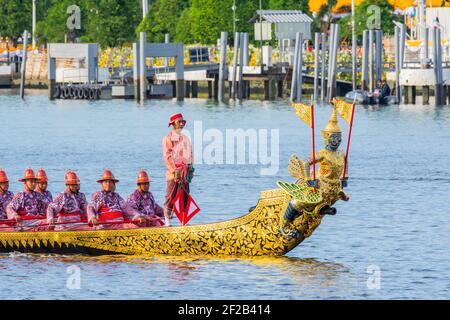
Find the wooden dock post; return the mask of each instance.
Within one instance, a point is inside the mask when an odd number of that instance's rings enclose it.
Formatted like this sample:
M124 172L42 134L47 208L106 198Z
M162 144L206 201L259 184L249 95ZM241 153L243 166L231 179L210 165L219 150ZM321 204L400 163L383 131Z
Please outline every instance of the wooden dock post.
M315 34L314 53L314 86L313 97L314 101L317 101L318 99L319 71L319 47L320 35L317 31Z
M22 58L21 73L20 92L20 96L23 100L24 96L25 89L26 73L27 53L28 41L28 36L29 34L27 30L25 30L23 36L23 51Z
M236 98L236 86L237 70L238 58L240 34L237 31L234 35L234 54L232 70L232 81L230 93L231 97L229 98L234 99Z
M249 66L250 55L249 54L249 34L247 33L243 33L244 35L244 42L242 46L243 62L243 66ZM244 98L248 99L250 94L249 92L250 88L250 81L247 80L243 80L244 90Z
M376 30L375 33L376 54L376 56L375 70L376 80L382 80L383 68L383 48L382 39L383 35L382 30Z
M226 57L227 43L228 33L226 32L221 32L220 45L220 56L219 69L218 90L218 99L219 103L224 101L225 89L225 79L227 75L226 64Z
M171 34L167 33L165 35L165 44L169 44L170 42L170 35ZM170 60L167 56L164 60L164 67L168 68L169 66L169 60Z
M243 69L244 61L243 50L245 39L244 33L239 33L240 37L239 44L240 42L239 55L239 64L238 83L238 99L241 100L244 98L243 76Z
M213 97L213 82L215 82L215 80L213 81L207 81L208 89L208 99L212 99Z
M184 87L184 45L182 44L178 44L177 49L176 63L175 67L176 75L176 97L177 101L184 101L184 94L185 96Z
M435 79L435 106L442 105L442 62L440 57L441 53L440 30L438 29L433 29L432 39L433 45L433 60Z
M278 80L277 83L277 88L278 98L283 98L283 80Z
M321 100L323 103L325 99L326 85L325 79L326 77L325 73L326 65L326 55L327 41L327 37L326 33L322 33L321 38L322 38L321 49Z
M333 29L332 40L333 44L332 45L331 59L330 62L331 66L330 70L331 76L329 77L328 86L328 101L332 101L332 100L336 95L337 84L336 82L337 68L337 64L338 50L340 38L339 36L340 26L339 24L335 24Z
M192 81L191 84L191 92L192 90L191 97L194 98L198 98L198 81Z
M302 72L303 62L303 33L300 33L299 53L298 58L297 77L297 84L296 89L297 101L301 103L302 98L302 94L303 76Z
M185 81L185 96L186 98L190 98L191 97L190 93L191 95L191 81Z
M361 89L364 90L368 90L368 66L369 46L369 30L364 30L363 32L362 47L362 66L361 85Z
M430 87L428 86L423 86L422 89L422 98L423 102L421 102L425 105L429 105L430 91Z
M146 92L147 85L146 70L147 72L146 61L146 32L140 32L140 43L139 48L140 56L139 54L140 60L139 67L140 83L140 95L139 93L141 103L144 103L147 97L147 90Z
M297 99L297 82L298 70L297 72L298 66L299 54L301 43L301 33L297 31L296 36L293 64L292 69L292 75L291 88L290 101L293 102L299 101Z
M370 29L372 30L369 30L369 60L368 58L369 66L369 89L372 93L373 92L375 88L375 81L374 76L375 78L374 69L374 30Z
M333 62L334 42L334 32L335 24L331 24L329 33L330 33L329 43L328 50L328 59L327 86L327 94L326 92L327 100L330 101L331 100L330 93L330 88L332 81L332 70Z
M54 95L56 84L56 59L51 57L50 52L50 45L49 45L47 53L48 69L48 94L49 100L53 100L55 99Z
M133 71L134 91L134 97L137 102L141 101L140 100L140 68L139 64L140 60L139 43L133 43L133 48L132 46L133 54Z
M400 35L401 31L399 27L395 26L394 34L395 48L395 94L400 104L402 96L400 84L400 76L401 66L400 62L401 60L400 56L401 50Z

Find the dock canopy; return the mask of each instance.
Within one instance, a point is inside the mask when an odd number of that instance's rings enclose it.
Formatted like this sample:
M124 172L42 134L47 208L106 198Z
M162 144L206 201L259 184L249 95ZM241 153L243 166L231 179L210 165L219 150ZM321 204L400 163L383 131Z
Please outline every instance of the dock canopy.
M248 22L258 25L261 19L264 25L265 24L275 25L275 35L277 40L281 40L286 39L295 40L297 31L303 33L303 39L311 39L311 23L314 21L311 17L299 10L257 10L257 14ZM258 32L258 27L255 26L255 32Z

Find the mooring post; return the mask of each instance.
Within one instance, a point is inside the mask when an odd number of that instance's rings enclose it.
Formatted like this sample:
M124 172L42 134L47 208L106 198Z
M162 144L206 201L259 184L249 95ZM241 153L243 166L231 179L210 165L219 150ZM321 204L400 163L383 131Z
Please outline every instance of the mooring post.
M330 76L328 83L329 81L328 90L329 88L328 96L328 100L331 101L335 97L336 93L337 86L336 86L337 64L337 56L339 44L339 32L340 26L336 23L333 28L333 36L332 40L333 42L331 56L331 66L330 70L331 78Z
M243 76L243 69L244 61L243 48L245 44L245 38L244 33L240 33L240 39L239 44L240 42L239 55L239 64L238 83L238 100L242 100L244 96Z
M331 24L329 33L330 35L328 49L328 58L327 83L327 92L326 97L327 95L328 100L330 100L329 93L330 95L330 88L332 80L332 74L333 56L334 36L334 32L335 24Z
M27 54L28 38L28 34L29 34L27 30L25 30L23 36L23 51L22 58L21 73L20 92L20 96L23 100L24 96L25 84L26 76L26 72Z
M51 45L49 44L47 49L48 49L47 53L48 69L48 94L49 100L53 100L55 99L54 95L56 84L56 62L55 58L52 58L50 54L50 47Z
M313 97L314 101L317 101L318 99L319 71L319 47L320 35L317 31L315 34L314 53L314 86Z
M300 46L300 38L301 40L300 32L297 32L296 35L293 64L292 67L291 93L290 96L290 101L292 102L296 102L297 100L297 92L296 88L297 84L297 73L299 56Z
M242 47L243 59L243 63L244 67L245 67L249 66L249 62L250 58L249 53L249 34L247 33L243 33L244 35L244 43ZM248 99L249 97L249 88L250 90L249 81L247 80L243 80L244 90L244 98Z
M298 58L297 77L297 84L296 88L297 94L296 92L298 102L301 102L302 98L302 89L303 79L302 75L303 59L303 33L300 33L299 53Z
M226 32L221 32L220 45L220 51L219 72L218 94L218 99L221 103L222 102L224 101L225 89L225 79L227 76L226 56L227 44L228 33Z
M140 43L139 47L140 59L139 65L140 91L139 98L140 96L140 103L144 103L147 97L147 82L146 73L147 69L146 64L146 32L140 32Z
M376 80L382 80L383 68L383 47L382 40L383 34L381 30L376 30L376 35L375 33L376 39Z
M190 98L191 97L190 93L191 95L191 81L185 81L185 96L186 98Z
M231 94L231 99L235 99L236 97L236 85L237 71L238 57L239 45L240 35L237 31L234 35L234 54L232 72L232 82L230 94Z
M167 33L165 35L165 44L169 44L170 42L170 35L171 34ZM169 62L170 58L168 57L167 56L164 60L164 67L168 68L169 66Z
M375 84L374 63L374 30L372 29L370 30L369 31L369 89L372 93L373 92L375 88Z
M395 52L395 94L399 103L401 102L402 94L401 96L400 83L400 69L401 71L400 64L400 28L397 26L395 26L394 31Z
M133 71L134 91L134 96L136 101L140 101L140 68L139 64L140 60L139 43L133 43L132 50L133 48Z
M326 33L322 33L321 38L321 65L321 100L323 103L325 99L326 85L325 78L326 78L325 74L326 64L327 36Z
M176 79L177 101L184 101L184 94L185 96L184 87L184 44L180 43L181 44L178 44L175 69L176 73Z
M362 66L361 85L361 89L363 90L367 90L368 88L368 65L369 45L369 30L364 30L363 32L362 47Z
M430 87L428 86L423 86L422 89L422 100L424 105L429 105L430 89Z

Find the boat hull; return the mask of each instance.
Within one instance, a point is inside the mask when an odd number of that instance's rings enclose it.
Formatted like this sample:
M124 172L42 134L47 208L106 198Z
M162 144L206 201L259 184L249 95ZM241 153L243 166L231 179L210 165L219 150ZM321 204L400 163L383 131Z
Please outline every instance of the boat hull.
M143 255L158 255L162 254L177 255L227 255L240 256L283 255L299 244L305 237L303 232L286 231L284 215L291 197L280 189L261 192L261 197L256 207L247 214L238 218L221 222L187 226L161 227L118 230L72 231L58 232L54 231L44 232L6 232L0 233L0 252L10 252L14 251L36 253L86 254L91 255L114 254Z

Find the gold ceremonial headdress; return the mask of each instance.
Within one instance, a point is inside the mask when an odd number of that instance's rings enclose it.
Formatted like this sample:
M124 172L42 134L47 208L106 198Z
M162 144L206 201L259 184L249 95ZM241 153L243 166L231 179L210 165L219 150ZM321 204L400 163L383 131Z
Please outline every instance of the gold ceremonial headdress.
M337 117L336 108L333 108L332 114L328 123L326 127L322 130L322 134L324 138L326 143L328 143L328 140L331 134L335 134L337 133L342 134L342 130L340 129L338 125L338 121Z

